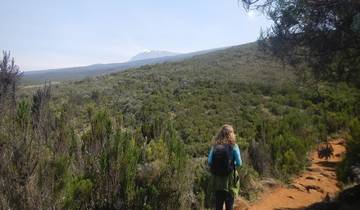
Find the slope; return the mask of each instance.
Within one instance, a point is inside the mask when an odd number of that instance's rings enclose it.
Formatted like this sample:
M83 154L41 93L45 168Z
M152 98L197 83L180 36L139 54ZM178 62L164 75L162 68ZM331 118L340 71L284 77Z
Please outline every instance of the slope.
M147 202L149 209L173 209L180 208L178 202L194 209L201 209L208 205L207 193L210 174L206 169L207 165L204 160L211 145L213 137L224 123L233 125L237 135L237 141L241 149L245 165L242 169L246 172L240 182L242 186L240 194L249 199L253 198L253 184L259 183L262 177L272 176L284 181L303 170L307 160L307 154L325 132L334 132L345 127L348 117L353 113L360 94L347 86L338 85L336 89L328 85L323 85L322 89L327 95L320 99L315 91L298 83L289 68L260 50L255 42L212 52L179 61L144 66L123 71L76 81L65 81L51 86L52 97L49 108L54 114L54 118L48 120L49 131L61 124L55 123L62 120L70 130L73 138L63 143L71 148L70 141L78 145L77 155L84 156L90 155L79 148L87 144L102 142L108 142L116 148L115 141L120 134L125 142L133 142L141 155L132 162L133 166L143 166L143 170L137 171L141 179L131 183L135 185L130 192L138 198L128 202L129 208ZM38 99L31 96L35 87L21 89L20 97L25 100ZM184 160L181 171L176 171L168 161L169 157ZM97 122L101 123L98 132L108 131L110 135L93 135L91 127ZM95 185L93 192L98 192L102 177L98 174L98 178L91 180ZM180 182L170 187L167 180L176 180ZM81 164L82 158L73 158L73 164ZM324 109L330 112L326 120L323 116ZM105 141L97 141L100 136L107 137ZM96 147L105 152L109 152L106 147ZM55 138L64 136L60 133L54 133ZM116 166L116 159L109 165ZM179 153L171 153L175 148ZM72 174L77 170L69 169ZM169 190L177 194L168 194ZM95 177L90 172L88 177ZM119 200L118 195L112 194ZM126 148L126 144L119 144ZM74 196L74 203L78 202Z
M46 81L58 81L75 80L79 80L83 79L87 77L92 77L121 71L132 68L137 68L146 65L159 64L159 63L180 61L191 58L195 56L204 54L221 49L221 48L217 49L213 49L183 54L164 54L155 56L149 55L149 57L144 56L140 56L130 60L130 61L122 63L97 64L86 66L65 68L44 70L34 71L28 71L24 72L24 77L22 83L26 85L29 84L35 84L42 83Z

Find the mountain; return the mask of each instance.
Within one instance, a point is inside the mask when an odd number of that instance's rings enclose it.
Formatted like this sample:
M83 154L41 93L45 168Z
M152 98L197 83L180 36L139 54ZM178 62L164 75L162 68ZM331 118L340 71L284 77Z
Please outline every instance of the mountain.
M157 58L172 56L179 55L179 53L172 52L166 51L162 51L149 50L142 52L136 55L129 60L130 61L134 61L150 59Z
M24 72L22 83L25 85L32 84L37 84L42 83L46 81L56 81L75 80L79 80L83 79L87 77L92 77L122 71L127 69L136 68L143 66L167 62L172 62L181 61L199 55L205 54L225 48L218 48L206 50L183 54L178 54L170 52L162 51L155 51L158 52L164 52L162 53L153 53L149 52L147 56L163 55L167 54L168 55L172 54L172 56L158 57L154 58L142 59L139 58L145 58L145 56L135 55L130 61L122 63L97 64L86 66L65 68L53 69L34 71L30 71Z

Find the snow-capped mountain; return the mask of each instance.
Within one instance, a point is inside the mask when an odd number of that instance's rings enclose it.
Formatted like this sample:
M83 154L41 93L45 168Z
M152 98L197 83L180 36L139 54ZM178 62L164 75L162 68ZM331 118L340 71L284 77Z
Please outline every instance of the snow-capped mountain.
M179 55L179 53L172 52L166 51L151 50L147 50L145 51L140 53L131 58L129 61L135 61L140 60L151 59L165 57Z

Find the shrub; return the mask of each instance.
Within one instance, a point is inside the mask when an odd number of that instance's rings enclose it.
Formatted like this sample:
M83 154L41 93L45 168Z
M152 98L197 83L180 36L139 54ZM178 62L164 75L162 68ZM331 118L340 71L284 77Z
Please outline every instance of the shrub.
M257 194L261 191L261 187L258 183L259 179L260 179L258 174L256 170L255 170L251 167L247 165L242 165L238 170L240 186L240 189L239 194L249 200L254 200L257 196Z
M350 135L347 141L346 147L347 151L346 155L339 168L337 172L341 180L345 182L353 181L354 179L355 178L351 168L354 167L359 167L360 165L360 121L357 117L351 121L350 126Z
M287 182L292 175L297 173L302 169L305 164L307 155L307 150L303 140L302 141L298 138L289 134L285 134L285 135L276 136L271 145L271 152L274 163L275 171L275 175L279 178Z
M271 173L272 162L269 145L265 144L263 143L265 142L258 141L260 142L252 141L249 148L249 155L251 160L251 164L256 171L261 175L265 176L269 176Z
M347 123L349 118L348 117L345 113L341 112L336 112L338 113L332 112L327 112L326 121L326 122L328 133L335 133L347 127L348 127L348 123Z
M63 204L63 209L85 209L88 205L91 198L91 193L93 186L93 184L91 180L82 178L80 177L76 177L66 186Z

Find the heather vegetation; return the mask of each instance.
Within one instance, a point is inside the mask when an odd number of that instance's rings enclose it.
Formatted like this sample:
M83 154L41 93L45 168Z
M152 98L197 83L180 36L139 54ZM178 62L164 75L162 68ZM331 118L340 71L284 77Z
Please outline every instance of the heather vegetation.
M249 200L253 200L261 189L260 180L264 178L274 178L284 183L303 170L309 162L307 154L322 142L324 146L330 137L341 137L346 139L347 153L337 172L339 177L344 183L359 182L360 160L360 97L359 82L360 4L354 0L345 1L331 0L308 1L292 0L283 1L275 0L243 0L244 7L261 11L273 21L273 26L261 35L260 47L255 43L224 49L178 61L144 66L102 76L41 86L19 86L23 74L5 51L0 64L0 209L200 209L209 208L213 201L209 184L210 175L206 161L206 157L217 129L226 123L234 126L244 165L238 169L241 187L239 194ZM331 147L325 147L318 153L326 158L332 155Z
M284 66L276 58L263 54L254 43L210 53L183 61L151 65L99 77L45 86L40 88L17 87L20 76L16 66L8 62L10 56L5 53L1 67L1 86L0 165L0 205L6 209L194 209L209 208L212 202L208 181L210 175L205 158L218 128L225 123L233 124L237 135L237 141L241 149L244 166L239 169L241 189L239 195L252 200L261 189L257 181L268 176L287 182L296 174L302 171L307 163L307 154L319 142L326 141L328 136L349 134L349 150L341 173L344 180L351 178L351 167L358 161L359 137L360 91L348 84L322 82L312 86L297 79L292 73L290 66Z
M360 56L359 44L360 38L360 2L356 0L323 0L313 1L291 0L267 0L263 1L253 0L241 0L246 10L258 10L273 22L273 26L262 32L260 40L263 49L294 68L295 72L309 82L313 80L314 85L322 81L326 81L337 87L333 89L328 89L318 92L322 99L321 110L324 116L327 131L346 130L347 138L347 153L342 165L338 170L339 177L345 182L360 181L359 142L359 108L358 104L359 98L356 94L360 84L359 60ZM320 152L321 156L328 153L325 157L331 156L331 150L326 149ZM345 82L355 88L346 90L340 83Z

